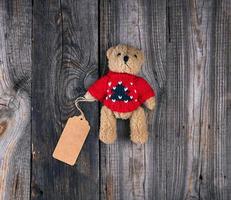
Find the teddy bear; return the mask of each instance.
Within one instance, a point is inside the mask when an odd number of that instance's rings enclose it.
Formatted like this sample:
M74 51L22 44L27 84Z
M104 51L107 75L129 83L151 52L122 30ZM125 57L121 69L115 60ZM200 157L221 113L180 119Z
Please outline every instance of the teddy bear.
M101 109L100 124L99 139L106 144L111 144L117 139L116 124L116 119L130 119L130 138L134 143L143 144L148 140L148 128L144 108L140 106L144 104L148 109L153 110L156 104L155 97L155 93L147 81L137 75L141 69L144 59L144 55L142 51L129 45L119 44L108 49L106 53L108 61L109 72L103 76L90 86L84 97L88 100L92 101L96 100L100 101L103 105Z

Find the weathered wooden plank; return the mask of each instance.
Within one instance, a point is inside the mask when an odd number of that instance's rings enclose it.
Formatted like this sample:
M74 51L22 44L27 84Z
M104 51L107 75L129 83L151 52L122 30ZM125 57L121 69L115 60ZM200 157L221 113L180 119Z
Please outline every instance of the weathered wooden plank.
M29 96L30 92L31 62L31 36L32 6L31 2L22 0L23 1L1 1L0 4L0 123L2 127L0 137L0 199L29 199L30 195L30 156L31 150L30 141L31 137L30 132L30 100Z
M74 104L74 100L85 93L87 88L92 80L97 78L98 46L98 2L89 0L73 1L34 1L34 53L32 107L33 105L32 120L33 153L32 166L32 199L99 199L99 193L98 180L99 182L98 145L98 103L84 103L88 105L82 106L87 118L91 125L91 130L82 150L77 163L73 168L52 158L52 153L68 117L78 114Z
M184 20L185 34L187 36L184 47L185 55L187 56L185 64L188 65L187 76L185 80L188 80L187 99L188 118L187 131L187 157L185 183L186 184L184 197L190 199L194 198L198 199L203 198L202 193L208 193L208 191L203 191L202 184L204 169L203 170L204 160L207 156L208 148L208 137L211 133L209 128L211 121L211 103L210 99L211 89L211 81L210 77L212 69L211 66L211 59L210 55L211 47L212 20L213 14L212 10L214 6L213 1L203 1L199 2L195 1L188 1L184 8L184 18L188 18L188 20ZM214 198L210 197L209 199Z
M204 1L200 2L194 1L168 1L168 16L169 32L167 50L167 99L168 103L167 116L167 177L167 199L200 199L202 164L207 147L206 140L209 133L208 124L210 113L209 107L210 65L210 48L212 23L211 18L213 13L209 11L213 5L211 1Z
M129 139L129 128L128 121L124 122L118 121L118 138L115 144L111 145L101 145L101 199L151 199L155 196L160 198L166 194L165 189L165 176L162 175L165 173L165 163L158 159L156 155L160 155L165 150L164 142L162 133L165 128L161 128L163 123L160 119L157 126L153 113L149 113L150 133L149 141L145 146L132 144ZM124 1L101 1L100 10L101 15L100 22L100 56L101 74L105 73L107 64L105 57L105 53L108 47L121 43L130 44L144 50L146 58L146 62L142 71L141 75L146 78L153 87L159 91L164 87L165 81L165 38L166 28L165 24L166 14L165 1L133 1L128 0ZM166 117L164 113L165 108L163 103L161 103L158 111L159 119ZM154 137L160 134L160 142ZM163 182L160 185L156 180Z
M167 199L228 199L228 183L225 179L230 164L227 152L230 141L226 121L228 117L227 91L229 62L228 58L230 41L227 35L230 35L228 12L229 7L227 2L220 3L213 1L169 1L168 6L169 12L169 38L167 58L167 68L168 111L168 138L169 144L167 149L168 153L168 161L167 166L168 170L167 183Z
M192 115L193 109L193 105L189 105L190 100L198 99L197 97L198 93L192 93L193 96L189 99L188 94L189 89L195 82L194 77L189 74L190 69L194 72L196 70L194 65L189 66L189 56L190 50L188 46L188 37L190 29L187 28L190 23L188 11L189 10L187 2L179 1L168 1L168 27L167 60L167 122L166 155L167 159L166 188L167 192L166 195L166 199L194 199L192 198L198 199L198 194L193 192L191 188L192 187L191 183L194 179L198 180L197 174L191 174L192 172L196 172L198 161L192 156L194 147L197 155L198 145L200 141L198 128L194 130L195 127L191 128L194 124L193 123L201 119L196 116L196 121L193 119L188 120L188 112ZM192 145L190 141L194 142L196 143ZM196 123L196 127L201 126ZM196 56L191 59L197 59ZM194 165L193 170L190 168ZM199 95L201 95L201 91L199 91ZM189 147L186 146L189 142ZM201 114L197 112L196 115Z
M166 199L166 170L167 172L166 165L167 160L166 153L167 144L166 141L167 136L166 123L167 114L166 109L167 109L166 88L166 49L167 39L166 35L167 29L167 12L166 7L168 2L164 0L153 1L143 1L142 3L144 6L142 13L143 25L140 35L141 35L142 47L146 55L144 68L142 72L143 76L150 82L157 92L157 107L155 112L149 112L149 119L148 117L150 137L148 142L145 146L145 194L144 199Z
M144 178L144 172L143 168L144 164L144 147L135 147L129 140L129 128L128 121L125 122L119 121L117 125L118 138L115 144L109 145L101 144L101 199L132 199L137 198L137 192L139 192L140 197L144 197L144 191L142 186ZM106 48L121 43L132 44L140 48L139 31L139 18L138 14L139 4L136 2L127 0L129 1L101 1L100 10L101 20L100 38L101 56L105 57ZM100 65L106 65L105 59L101 60ZM133 169L135 168L137 176L135 176ZM133 155L133 149L137 152ZM134 165L140 169L136 170ZM133 184L136 178L136 185Z
M210 53L210 71L207 72L209 77L209 93L207 93L209 104L209 111L207 129L209 130L203 144L201 140L201 149L204 150L203 155L203 159L201 163L201 170L200 197L203 199L230 199L231 181L230 182L231 172L231 160L230 156L231 148L231 139L230 118L231 114L230 106L231 98L230 100L231 88L231 63L230 59L231 41L231 1L214 1L213 6L213 16L211 20L214 28L210 31L207 27L207 33L212 35L210 48L208 53ZM205 123L202 125L203 131L207 128ZM207 11L211 12L211 8ZM208 87L206 83L204 87Z
M213 171L213 165L208 166L209 152L212 152L210 135L212 134L212 130L209 128L213 126L212 118L214 97L212 92L213 84L212 74L214 69L211 64L212 64L211 56L210 52L212 52L212 31L213 25L212 21L214 14L212 11L215 5L213 1L204 1L200 2L194 1L190 1L188 5L189 11L189 19L187 27L188 33L188 45L189 49L188 54L189 76L188 101L188 114L189 112L188 121L188 149L187 154L188 158L187 165L186 186L187 193L185 194L187 198L206 199L217 199L214 195L211 189L206 188L205 184L209 185L213 178L213 174L207 175Z

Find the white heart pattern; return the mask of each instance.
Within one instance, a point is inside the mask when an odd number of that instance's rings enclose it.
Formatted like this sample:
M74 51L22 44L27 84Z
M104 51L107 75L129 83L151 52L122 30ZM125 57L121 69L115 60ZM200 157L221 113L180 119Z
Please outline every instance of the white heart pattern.
M132 81L131 83L130 81L130 85L133 85Z
M116 88L117 87L113 87L114 91Z
M115 102L117 100L113 99L112 98L112 102Z
M127 91L128 89L129 88L124 88L124 91Z
M118 84L121 85L122 83L122 81L119 81Z
M122 99L122 96L118 96L119 99Z
M128 103L128 100L124 100L125 103Z
M108 82L108 86L111 86L111 82Z
M133 99L133 96L130 96L131 99Z

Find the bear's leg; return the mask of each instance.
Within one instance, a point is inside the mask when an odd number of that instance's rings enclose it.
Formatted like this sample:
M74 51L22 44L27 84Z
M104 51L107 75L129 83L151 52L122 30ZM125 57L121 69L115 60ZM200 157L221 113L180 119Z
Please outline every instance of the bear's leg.
M100 127L100 130L99 139L103 142L107 144L109 144L113 143L116 139L117 136L116 131L116 119L113 113L110 109L105 106L104 105L101 109Z
M145 113L143 108L139 107L137 110L133 111L133 113L130 119L130 126L131 134L130 136L132 141L135 143L139 144L143 144L147 141L148 137L148 130Z

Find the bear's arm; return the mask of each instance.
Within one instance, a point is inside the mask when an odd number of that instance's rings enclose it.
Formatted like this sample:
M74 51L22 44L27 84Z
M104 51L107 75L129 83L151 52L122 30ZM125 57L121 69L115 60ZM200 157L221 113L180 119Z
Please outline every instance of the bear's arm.
M91 101L95 101L98 100L94 97L87 91L84 96L85 98L86 99Z
M156 98L155 97L151 97L145 101L144 104L149 110L153 110L155 108L156 104Z
M106 76L104 76L102 77L95 82L89 87L87 92L84 96L86 99L91 100L98 100L102 102L106 96L106 90L108 79L108 77Z
M140 77L141 78L138 78L137 82L137 86L139 97L139 102L144 103L144 104L147 108L152 110L153 108L154 110L155 104L155 93L153 89L151 87L147 81Z

